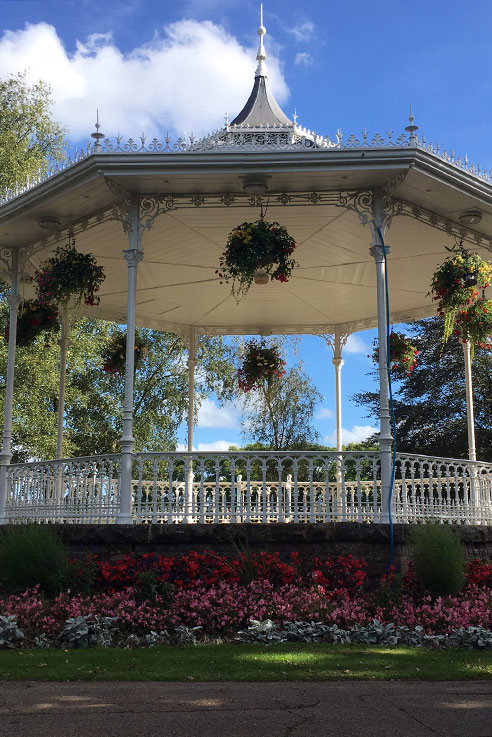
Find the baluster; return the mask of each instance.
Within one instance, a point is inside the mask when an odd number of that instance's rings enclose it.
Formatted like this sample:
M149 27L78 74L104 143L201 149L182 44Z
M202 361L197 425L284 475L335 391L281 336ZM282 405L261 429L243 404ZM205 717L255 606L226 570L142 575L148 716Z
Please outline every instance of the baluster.
M356 512L356 518L358 522L363 522L362 511L362 501L361 478L361 457L357 456L355 461L356 483L356 492L355 496Z
M299 523L299 499L298 478L298 474L299 468L297 455L293 460L293 476L294 480L293 493L293 501L294 523Z
M217 522L221 521L221 512L223 515L223 511L220 508L220 460L216 457L214 463L215 476L214 499L214 509L213 522Z
M260 523L267 523L267 460L264 456L261 460L261 469L262 479L260 507Z
M312 523L316 521L315 512L315 502L313 480L313 476L314 470L313 465L313 461L312 457L309 457L308 462L308 471L309 493L309 521Z
M282 479L283 471L283 461L279 456L277 459L277 478L278 476L277 485L277 512L275 521L279 522L285 522L286 520L285 510L284 493L283 483Z
M173 508L174 486L175 461L171 456L169 459L169 469L168 473L169 475L167 487L167 504L165 506L165 500L164 493L162 498L163 510L163 517L165 508L167 505L167 512L166 515L167 519L167 523L170 524L174 521L173 518ZM163 492L165 491L166 487L164 486Z
M199 472L200 476L199 487L199 522L203 524L206 520L205 519L205 515L206 495L204 483L205 475L205 458L201 457L199 461Z

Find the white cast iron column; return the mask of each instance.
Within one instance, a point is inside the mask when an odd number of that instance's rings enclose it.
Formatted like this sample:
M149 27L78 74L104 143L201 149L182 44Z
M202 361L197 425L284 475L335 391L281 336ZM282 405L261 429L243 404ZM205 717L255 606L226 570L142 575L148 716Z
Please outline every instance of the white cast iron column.
M343 450L342 425L341 377L341 370L344 363L342 356L342 341L339 333L335 332L333 339L333 354L332 363L335 369L336 410L336 450L341 453ZM343 511L342 488L342 471L341 467L342 459L341 455L337 457L336 468L337 497L335 506L338 519L343 519L342 515Z
M8 472L11 456L12 418L15 364L17 322L18 308L21 300L19 293L19 249L11 249L11 289L8 299L10 316L9 327L9 337L7 371L5 394L4 421L4 428L2 448L0 455L1 464L0 469L0 524L7 524L6 511Z
M467 415L469 461L476 461L475 423L474 418L473 388L472 377L471 347L468 341L463 344L465 371L466 403ZM481 523L477 517L480 505L480 487L476 465L472 465L469 469L470 485L470 501L472 509L472 515L471 524Z
M335 368L336 407L336 447L337 451L342 452L343 448L342 439L342 406L341 383L341 370L344 363L342 356L342 339L339 333L337 331L334 336L333 347L333 354L332 363ZM346 341L346 336L344 336Z
M471 356L470 343L467 341L463 346L465 370L466 402L467 416L468 438L469 460L476 461L475 425L474 420L473 388L472 379Z
M129 210L128 225L129 249L122 252L128 263L127 335L125 373L125 390L123 420L123 434L121 440L121 463L120 508L117 517L117 524L132 524L132 465L134 441L133 430L134 384L135 313L136 307L137 273L138 265L143 258L143 253L140 246L140 233L139 200L138 196L132 196L132 200Z
M188 409L188 420L187 449L190 454L193 450L194 414L194 391L195 377L196 355L196 339L195 330L192 329L189 337L188 354L188 370L189 386ZM194 478L192 458L187 458L185 471L186 479L184 505L184 521L188 523L193 522L192 511L193 482Z
M381 513L380 522L389 523L388 505L392 471L392 441L389 402L389 394L387 360L387 331L385 265L384 253L389 254L389 247L382 244L378 230L374 227L373 234L373 242L370 251L376 263L378 326L379 372L379 412L380 424L379 443L381 470Z
M61 318L61 331L59 343L60 349L60 364L59 387L59 398L58 411L57 432L56 459L63 458L64 413L65 407L66 369L67 371L67 354L69 343L69 328L68 307L64 306Z

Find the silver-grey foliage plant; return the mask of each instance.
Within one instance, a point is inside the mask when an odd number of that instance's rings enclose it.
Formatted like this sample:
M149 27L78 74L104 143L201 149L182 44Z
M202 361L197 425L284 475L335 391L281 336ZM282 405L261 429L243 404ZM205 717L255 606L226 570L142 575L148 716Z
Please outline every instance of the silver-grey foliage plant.
M67 619L64 630L59 634L58 639L61 647L72 649L84 649L92 647L109 647L112 643L112 637L116 627L117 617L108 617L85 615L87 616L79 616Z
M16 646L24 637L24 632L18 627L16 618L12 615L8 616L4 616L0 615L0 649L10 649Z
M246 629L237 633L236 640L242 642L271 644L285 642L304 642L308 643L325 642L334 644L355 643L374 645L406 645L418 647L429 646L442 648L453 647L492 649L492 631L481 627L474 627L454 629L450 634L426 635L421 625L411 629L405 626L396 626L392 624L383 624L376 619L369 623L344 630L335 624L330 626L315 621L305 622L293 622L280 626L269 619L262 621L251 619L251 625Z

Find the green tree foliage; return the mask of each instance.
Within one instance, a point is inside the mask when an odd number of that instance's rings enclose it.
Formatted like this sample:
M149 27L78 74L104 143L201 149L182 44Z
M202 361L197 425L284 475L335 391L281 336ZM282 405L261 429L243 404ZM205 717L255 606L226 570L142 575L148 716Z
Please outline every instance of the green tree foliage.
M316 406L323 398L309 376L303 370L301 362L289 369L283 377L260 385L256 392L252 391L245 395L242 425L243 436L256 442L265 443L274 450L285 450L294 449L304 443L314 443L320 436L312 426L313 417Z
M442 318L433 318L406 325L408 332L415 336L415 344L419 351L418 363L412 374L393 384L395 400L394 404L397 429L397 449L401 452L416 453L446 457L468 457L464 360L462 346L454 335L442 347ZM492 460L492 355L477 346L472 368L473 377L477 456L480 460ZM356 402L367 407L372 415L376 417L378 412L378 393L366 392L354 396Z
M122 413L124 394L124 377L103 373L102 351L109 343L116 326L103 321L80 319L72 326L68 356L65 423L64 456L74 456L118 452L122 429ZM137 450L169 450L175 447L177 430L188 409L188 376L186 347L181 339L174 335L157 331L140 330L148 345L148 354L135 375L135 419L134 432ZM55 455L59 380L59 348L55 336L47 347L42 335L30 346L17 349L13 420L13 462L36 458L51 458ZM201 398L213 391L222 399L231 396L234 375L233 352L220 338L202 338L197 345L198 364L196 388L197 406ZM7 362L7 342L0 337L0 410L3 414L4 393ZM8 308L3 300L0 304L0 330L4 331L8 318Z
M0 81L0 195L4 194L8 189L25 184L28 179L37 175L39 171L46 171L50 161L64 159L66 144L64 137L65 131L51 119L51 88L41 81L29 86L24 72Z

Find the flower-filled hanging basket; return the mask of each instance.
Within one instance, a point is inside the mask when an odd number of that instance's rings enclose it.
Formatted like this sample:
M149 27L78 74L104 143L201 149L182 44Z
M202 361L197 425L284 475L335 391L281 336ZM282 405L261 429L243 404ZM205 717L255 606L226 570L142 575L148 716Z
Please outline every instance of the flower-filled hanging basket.
M118 332L113 335L110 343L106 349L102 352L103 368L103 372L113 375L123 375L125 371L127 337L125 332ZM141 365L147 352L147 348L146 341L136 332L135 337L134 364L135 371Z
M279 348L275 346L266 346L265 342L250 341L246 345L241 365L237 373L239 388L246 393L252 390L256 390L260 384L264 383L268 384L273 380L281 378L285 373L285 362L282 358L281 353Z
M16 344L20 347L30 346L41 333L45 334L46 342L49 343L49 334L58 333L59 329L58 316L58 310L51 304L46 304L40 303L36 300L25 300L17 317L17 325ZM4 336L8 342L9 337L9 326L7 325Z
M401 378L405 375L411 374L417 364L417 357L419 352L408 337L403 334L392 331L389 336L389 362L392 373L397 377ZM376 345L373 352L372 359L375 364L379 364L379 347Z
M457 314L455 322L455 333L459 340L464 343L469 342L472 354L473 355L475 345L479 345L481 348L492 350L492 300L486 300L482 298L475 301L464 310Z
M270 223L261 219L253 223L245 222L235 228L229 235L226 248L220 259L220 265L216 272L221 280L227 282L232 281L232 293L238 302L245 297L256 276L257 283L264 283L270 280L275 280L284 283L288 281L297 263L290 257L297 246L292 237L288 234L287 230L276 222Z
M455 320L459 311L466 311L471 304L479 297L479 291L487 287L492 276L492 265L481 258L478 254L469 252L460 245L459 250L443 262L434 273L431 285L431 292L433 299L438 302L438 312L444 319L443 343L445 343L453 332Z
M84 254L77 251L73 242L66 246L57 248L53 256L46 261L36 273L34 277L37 287L38 298L40 302L66 304L72 299L79 304L83 300L86 305L97 306L101 299L96 294L105 277L103 268L97 264L95 257L90 253Z

